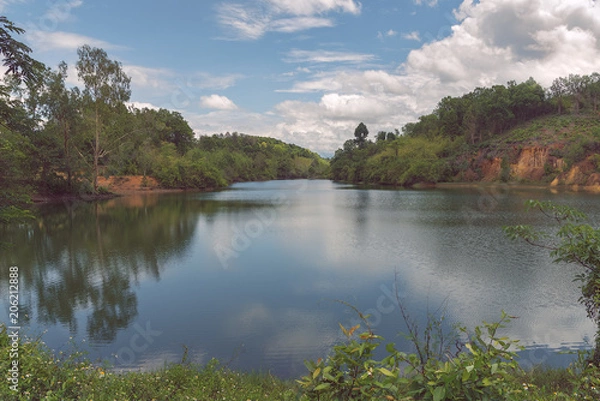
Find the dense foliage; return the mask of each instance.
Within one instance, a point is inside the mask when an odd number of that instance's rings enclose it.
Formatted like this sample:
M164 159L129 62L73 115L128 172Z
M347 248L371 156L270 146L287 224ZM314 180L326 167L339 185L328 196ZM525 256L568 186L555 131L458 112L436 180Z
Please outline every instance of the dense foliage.
M595 73L589 76L572 75L556 79L550 89L544 89L532 78L520 84L512 81L505 85L496 85L490 88L479 88L460 97L444 97L432 113L420 117L417 122L406 124L401 132L378 132L375 142L367 140L368 130L361 122L354 133L355 139L346 141L341 149L337 150L331 161L332 179L344 181L409 186L419 182L430 183L455 180L465 180L466 171L474 167L469 163L473 155L485 148L489 157L500 156L506 158L506 165L510 162L511 153L497 150L498 144L506 145L506 138L510 136L513 144L544 134L545 130L555 128L533 123L553 115L559 121L566 112L574 120L594 120L596 131L582 138L565 138L574 143L586 142L578 154L568 154L567 164L571 165L596 151L600 150L600 124L598 120L598 97L600 93L600 74ZM517 132L521 134L528 132L528 138L514 138ZM510 179L508 168L502 179ZM472 173L475 179L481 179L480 174Z
M68 195L95 194L103 191L98 186L98 176L103 175L134 175L153 176L164 186L170 188L218 188L235 181L319 177L327 173L328 163L310 151L269 138L252 137L235 133L198 139L181 114L168 110L136 109L128 105L131 81L119 62L110 59L104 50L85 45L78 49L78 61L75 66L82 88L66 86L68 66L64 61L54 71L30 57L31 49L13 37L25 32L4 17L0 17L0 54L7 68L5 79L0 84L0 222L28 216L24 208L31 194L53 195Z

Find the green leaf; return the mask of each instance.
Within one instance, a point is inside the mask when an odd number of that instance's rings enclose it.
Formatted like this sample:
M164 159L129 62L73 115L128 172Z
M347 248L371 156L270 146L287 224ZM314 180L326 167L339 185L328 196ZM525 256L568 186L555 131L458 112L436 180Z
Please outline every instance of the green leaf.
M391 377L396 377L396 375L392 372L387 369L382 367L378 369L380 372L386 376Z
M473 369L468 369L464 371L463 370L462 377L462 382L466 382L470 377L470 373L472 370Z
M330 383L322 383L314 388L314 391L319 391L327 389L332 386L331 385Z
M493 365L492 363L491 369L491 373L492 375L496 373L498 369L498 363L494 363Z
M437 387L433 392L433 401L440 401L444 400L446 395L446 391L445 387Z

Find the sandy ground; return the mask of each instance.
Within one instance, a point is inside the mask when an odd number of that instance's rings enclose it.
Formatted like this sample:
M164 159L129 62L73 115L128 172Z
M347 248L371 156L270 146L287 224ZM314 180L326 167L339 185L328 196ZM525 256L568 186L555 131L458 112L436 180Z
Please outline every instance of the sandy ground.
M161 192L177 192L181 190L169 190L161 188L156 180L151 177L135 176L122 176L118 177L112 176L106 178L102 176L98 178L98 187L104 187L115 194L126 195L134 194L144 192L152 192L156 193Z

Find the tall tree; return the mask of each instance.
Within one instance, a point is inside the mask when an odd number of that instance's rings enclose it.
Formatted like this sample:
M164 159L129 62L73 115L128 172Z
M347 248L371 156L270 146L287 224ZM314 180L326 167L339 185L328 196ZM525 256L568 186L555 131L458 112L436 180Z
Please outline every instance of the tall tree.
M356 128L354 133L355 139L356 144L360 147L363 147L366 142L366 139L369 133L369 132L366 126L362 121Z
M32 49L12 37L24 33L23 29L16 26L4 16L0 16L0 55L6 68L4 81L0 86L0 222L6 222L32 215L25 209L25 205L29 200L25 186L27 180L31 175L28 169L27 151L31 145L28 138L24 134L30 132L34 124L22 102L11 97L11 90L23 80L27 83L33 84L39 80L39 74L43 66L29 55ZM7 80L14 79L13 85L7 85Z
M567 93L567 89L566 85L567 83L566 79L561 77L554 80L550 88L550 93L552 97L556 100L558 110L558 114L562 114L563 108L564 107L563 98Z
M67 188L70 193L73 189L73 170L75 162L73 140L73 133L80 124L79 104L80 98L80 94L78 88L67 89L65 84L68 66L64 61L59 64L58 71L49 73L46 90L41 96L41 100L43 112L47 120L46 130L55 131L52 133L60 138L62 149L62 161L59 167L66 174L67 180Z
M93 141L91 141L93 158L93 188L96 193L98 187L97 180L99 173L99 159L109 153L109 145L114 145L114 140L111 144L109 137L110 129L107 125L109 116L120 108L124 108L124 102L128 101L131 95L130 84L130 79L124 72L120 62L110 60L103 49L93 48L87 44L78 49L79 60L77 64L78 75L85 85L83 93L84 102L88 104L92 112L93 124Z

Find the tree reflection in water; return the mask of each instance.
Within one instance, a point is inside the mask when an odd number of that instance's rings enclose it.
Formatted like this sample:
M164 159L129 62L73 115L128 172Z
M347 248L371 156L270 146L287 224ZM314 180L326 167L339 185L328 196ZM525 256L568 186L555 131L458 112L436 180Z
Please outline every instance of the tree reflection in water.
M37 312L36 321L43 326L62 324L73 334L78 332L77 315L83 311L87 316L87 335L93 342L112 342L119 330L127 327L137 315L137 297L133 287L141 278L150 277L158 281L168 259L183 255L194 233L199 214L209 217L222 207L217 201L190 201L186 196L143 195L92 203L71 201L40 206L37 211L38 219L31 223L0 227L0 234L3 240L16 245L0 256L0 261L4 266L18 265L20 274L22 311L33 319L32 313Z

